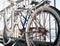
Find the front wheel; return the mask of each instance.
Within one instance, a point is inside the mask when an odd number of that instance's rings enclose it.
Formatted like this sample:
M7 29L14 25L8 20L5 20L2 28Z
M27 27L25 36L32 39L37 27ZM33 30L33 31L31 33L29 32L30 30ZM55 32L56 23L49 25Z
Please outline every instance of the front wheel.
M28 46L37 46L38 41L41 46L46 46L44 45L50 46L55 45L58 40L57 40L59 36L59 32L60 28L59 30L60 26L60 13L59 15L58 10L53 8L49 6L43 6L39 7L38 9L36 9L34 13L32 13L28 21L26 29L26 41ZM43 45L42 43L43 41Z

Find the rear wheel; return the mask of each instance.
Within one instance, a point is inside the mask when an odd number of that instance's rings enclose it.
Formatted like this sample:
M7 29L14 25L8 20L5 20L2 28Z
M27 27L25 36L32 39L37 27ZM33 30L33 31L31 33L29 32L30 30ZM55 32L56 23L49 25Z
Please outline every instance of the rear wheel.
M58 12L54 9L48 6L43 6L39 7L38 9L36 9L34 13L32 13L28 21L26 29L26 37L27 45L30 46L36 46L36 41L41 42L39 43L44 46L43 44L41 44L42 41L45 45L51 45L51 46L55 44L54 43L58 42L57 41L57 39L59 35L59 31L60 23L59 25L60 21L59 23L60 19L60 15L59 17L60 13L59 15ZM48 43L49 43L50 44L48 44Z

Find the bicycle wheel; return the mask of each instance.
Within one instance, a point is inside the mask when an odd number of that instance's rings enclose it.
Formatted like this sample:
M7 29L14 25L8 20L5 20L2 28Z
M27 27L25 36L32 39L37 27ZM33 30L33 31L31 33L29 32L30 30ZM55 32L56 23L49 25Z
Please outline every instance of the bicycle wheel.
M52 7L48 6L43 6L39 7L38 9L36 9L34 13L32 13L28 21L26 29L26 41L28 46L37 46L38 43L39 45L40 46L46 46L44 45L49 46L55 45L58 40L57 40L59 36L59 32L60 28L59 30L60 26L60 23L59 25L60 22L59 23L60 20L60 14L59 14L57 9L56 9L51 6Z
M13 15L9 15L9 12L8 15L10 16L6 16L5 14L4 19L4 26L3 37L3 41L4 45L8 45L11 41L15 41L15 43L17 39L17 41L20 40L25 40L25 35L24 37L25 33L26 26L29 16L30 18L30 11L22 9L24 10L22 11L13 11ZM12 42L12 44L13 44L13 43Z

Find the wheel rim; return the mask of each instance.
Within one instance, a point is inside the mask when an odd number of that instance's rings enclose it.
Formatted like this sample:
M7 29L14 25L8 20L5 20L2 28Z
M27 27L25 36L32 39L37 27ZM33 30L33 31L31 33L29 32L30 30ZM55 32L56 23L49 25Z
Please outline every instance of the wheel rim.
M41 27L40 28L41 28L41 31L43 29L46 30L45 34L43 34L44 37L44 39L46 39L45 41L42 40L42 42L50 42L51 43L53 42L54 43L57 37L58 34L58 30L59 30L59 24L58 24L58 21L56 20L55 16L51 13L47 11L44 11L39 13L39 12L36 14L36 16L32 17L32 21L30 21L30 25L28 24L29 26L27 26L28 27L28 29L25 29L29 31L26 31L27 33L26 33L27 44L28 44L28 46L31 46L30 43L33 44L32 46L34 45L35 46L35 44L33 43L34 40L33 40L33 35L34 35L34 33L36 33L36 32L39 33L40 32L35 30L35 31L32 31L32 30L34 30L33 28L34 28L35 25L35 29L38 29L39 28L39 21L38 21L40 16L41 17L40 19L40 22L41 24L40 25ZM35 34L35 36L36 38L35 38L35 41L37 40L37 41L41 41L41 37L38 38L38 36L36 37L37 34ZM47 38L45 38L45 36L47 37L48 34L50 34L50 38L49 41L46 41L46 40L48 40ZM54 31L55 32L54 35L52 35ZM42 18L42 13L44 13ZM43 32L42 33L40 31L41 35L42 35ZM34 23L35 20L37 21ZM46 17L48 18L46 19ZM43 24L43 22L45 23ZM46 25L48 25L47 27ZM52 25L54 25L53 27ZM55 37L54 39L53 37ZM51 25L51 26L48 26ZM51 32L51 33L48 33ZM39 14L41 14L39 15ZM51 18L53 18L51 19ZM34 19L36 19L34 20ZM43 20L45 20L43 21ZM36 23L38 23L36 24ZM33 14L34 15L34 14ZM48 14L48 15L47 14ZM44 18L44 19L43 19ZM46 20L45 19L46 19ZM54 21L53 21L54 20ZM47 21L47 22L46 21ZM46 22L46 23L45 22ZM51 22L51 23L50 23ZM32 23L33 23L33 24ZM53 24L52 23L53 23ZM56 25L55 25L56 24ZM33 25L33 26L32 25ZM44 26L43 26L44 25ZM37 27L38 26L38 27ZM36 28L37 27L37 28ZM32 30L31 30L32 29ZM53 29L53 30L52 29ZM55 30L54 30L55 29ZM30 31L31 30L31 31ZM49 31L50 30L50 31ZM38 39L37 39L38 38ZM40 38L40 39L39 39ZM38 40L39 39L39 40ZM52 40L53 39L53 40Z

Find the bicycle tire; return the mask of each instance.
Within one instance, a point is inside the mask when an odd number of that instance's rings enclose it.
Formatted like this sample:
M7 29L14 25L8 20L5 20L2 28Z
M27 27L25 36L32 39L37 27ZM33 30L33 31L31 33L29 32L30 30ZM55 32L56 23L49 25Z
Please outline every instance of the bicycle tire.
M30 46L29 41L29 36L27 32L29 32L29 29L31 24L34 17L34 15L35 17L37 13L43 11L41 10L49 12L53 14L58 23L58 35L53 45L54 46L55 46L58 40L59 34L60 30L59 32L60 28L59 30L60 26L60 23L59 25L60 21L60 15L58 10L52 6L42 6L40 7L37 9L36 9L34 13L32 13L28 21L26 29L26 34L25 32L26 37L26 41L28 46Z

